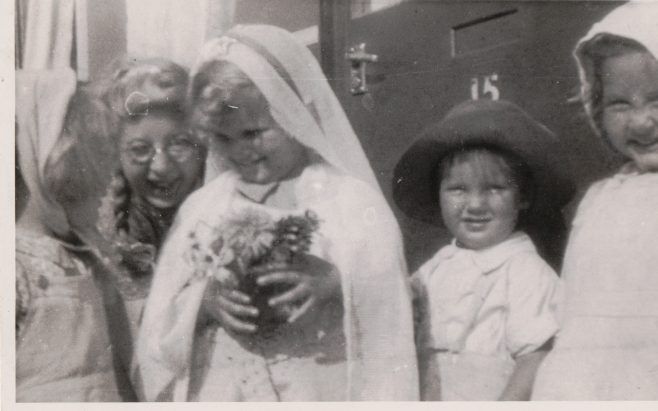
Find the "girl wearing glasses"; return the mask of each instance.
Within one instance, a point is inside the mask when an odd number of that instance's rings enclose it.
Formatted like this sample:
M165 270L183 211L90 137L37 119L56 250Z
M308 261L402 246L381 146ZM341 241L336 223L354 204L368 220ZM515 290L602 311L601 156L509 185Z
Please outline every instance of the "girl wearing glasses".
M130 60L117 70L106 90L106 97L119 116L118 146L120 158L120 165L102 202L98 224L100 232L113 247L118 268L117 283L125 303L133 336L135 336L145 299L149 291L153 264L178 207L191 191L197 188L202 177L205 149L188 130L185 115L185 99L188 76L186 70L170 61L158 59L140 61Z

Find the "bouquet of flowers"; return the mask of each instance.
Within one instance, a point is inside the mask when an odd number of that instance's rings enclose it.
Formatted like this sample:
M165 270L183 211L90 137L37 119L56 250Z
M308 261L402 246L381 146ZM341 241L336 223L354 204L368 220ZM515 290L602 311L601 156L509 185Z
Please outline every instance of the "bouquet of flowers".
M201 279L211 277L223 284L235 287L251 296L253 304L259 309L259 317L256 322L259 327L286 322L290 313L287 309L275 310L267 304L270 298L285 291L291 286L277 284L262 288L256 283L257 277L252 268L271 263L283 263L292 264L297 257L309 251L314 233L319 228L319 220L313 212L308 210L302 215L290 215L275 221L268 213L251 208L247 208L236 214L231 215L214 227L201 222L189 235L191 243L185 259L194 269L193 279Z

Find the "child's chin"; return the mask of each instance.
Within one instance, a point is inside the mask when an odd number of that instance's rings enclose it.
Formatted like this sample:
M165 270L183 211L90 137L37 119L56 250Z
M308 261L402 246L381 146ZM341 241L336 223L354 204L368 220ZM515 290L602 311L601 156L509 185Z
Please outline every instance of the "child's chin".
M176 199L168 199L157 197L149 197L148 196L147 201L152 207L159 209L168 209L174 207L179 204L177 203L180 202Z
M649 172L653 173L658 172L658 153L646 157L650 158L638 158L635 162L639 169L645 172Z
M510 235L492 238L476 238L464 239L464 241L458 241L461 247L477 251L489 248L498 244L506 240Z
M265 185L276 181L268 174L264 173L241 173L241 179L246 182L252 184L258 184Z

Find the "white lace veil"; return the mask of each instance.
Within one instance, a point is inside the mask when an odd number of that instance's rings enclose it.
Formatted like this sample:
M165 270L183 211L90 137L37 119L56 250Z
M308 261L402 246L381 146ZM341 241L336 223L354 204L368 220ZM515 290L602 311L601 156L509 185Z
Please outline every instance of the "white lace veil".
M226 61L232 63L244 72L266 98L273 118L287 133L304 145L314 150L332 165L367 183L381 193L380 189L373 171L341 105L330 87L316 59L308 48L298 42L292 34L280 28L266 25L239 25L230 30L225 36L211 40L203 48L192 76L205 64L212 61ZM211 145L206 172L206 182L212 180L223 168L221 158Z
M336 264L342 264L348 367L349 399L417 398L417 376L406 271L398 227L360 144L343 111L313 55L289 33L277 27L259 26L237 26L222 38L212 40L204 47L192 79L202 66L214 61L226 61L234 64L248 76L268 101L272 117L289 135L316 152L327 162L352 177L343 179L346 183L344 196L350 196L354 205L347 229L333 226L348 238L358 238L367 227L373 239L356 244L341 243L334 246ZM133 370L134 382L143 397L152 400L167 392L173 378L177 379L173 386L173 398L186 399L194 329L206 282L189 282L192 271L183 256L189 241L188 234L201 218L210 220L229 207L235 174L229 173L218 175L225 166L211 142L207 170L206 185L192 194L183 204L161 252L142 322L137 347L137 366ZM381 221L368 226L368 219L360 216L370 209ZM365 186L354 178L373 188L364 193ZM359 234L350 235L348 230L359 230ZM349 187L359 187L354 193Z

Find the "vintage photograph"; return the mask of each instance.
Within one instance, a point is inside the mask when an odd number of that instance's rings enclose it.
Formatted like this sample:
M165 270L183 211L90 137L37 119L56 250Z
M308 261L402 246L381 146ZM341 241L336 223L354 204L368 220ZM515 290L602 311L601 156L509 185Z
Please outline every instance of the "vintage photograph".
M3 407L30 403L476 401L658 401L658 0L605 1L391 0L13 0L14 107L15 236L7 244L16 270L8 270L3 336Z

